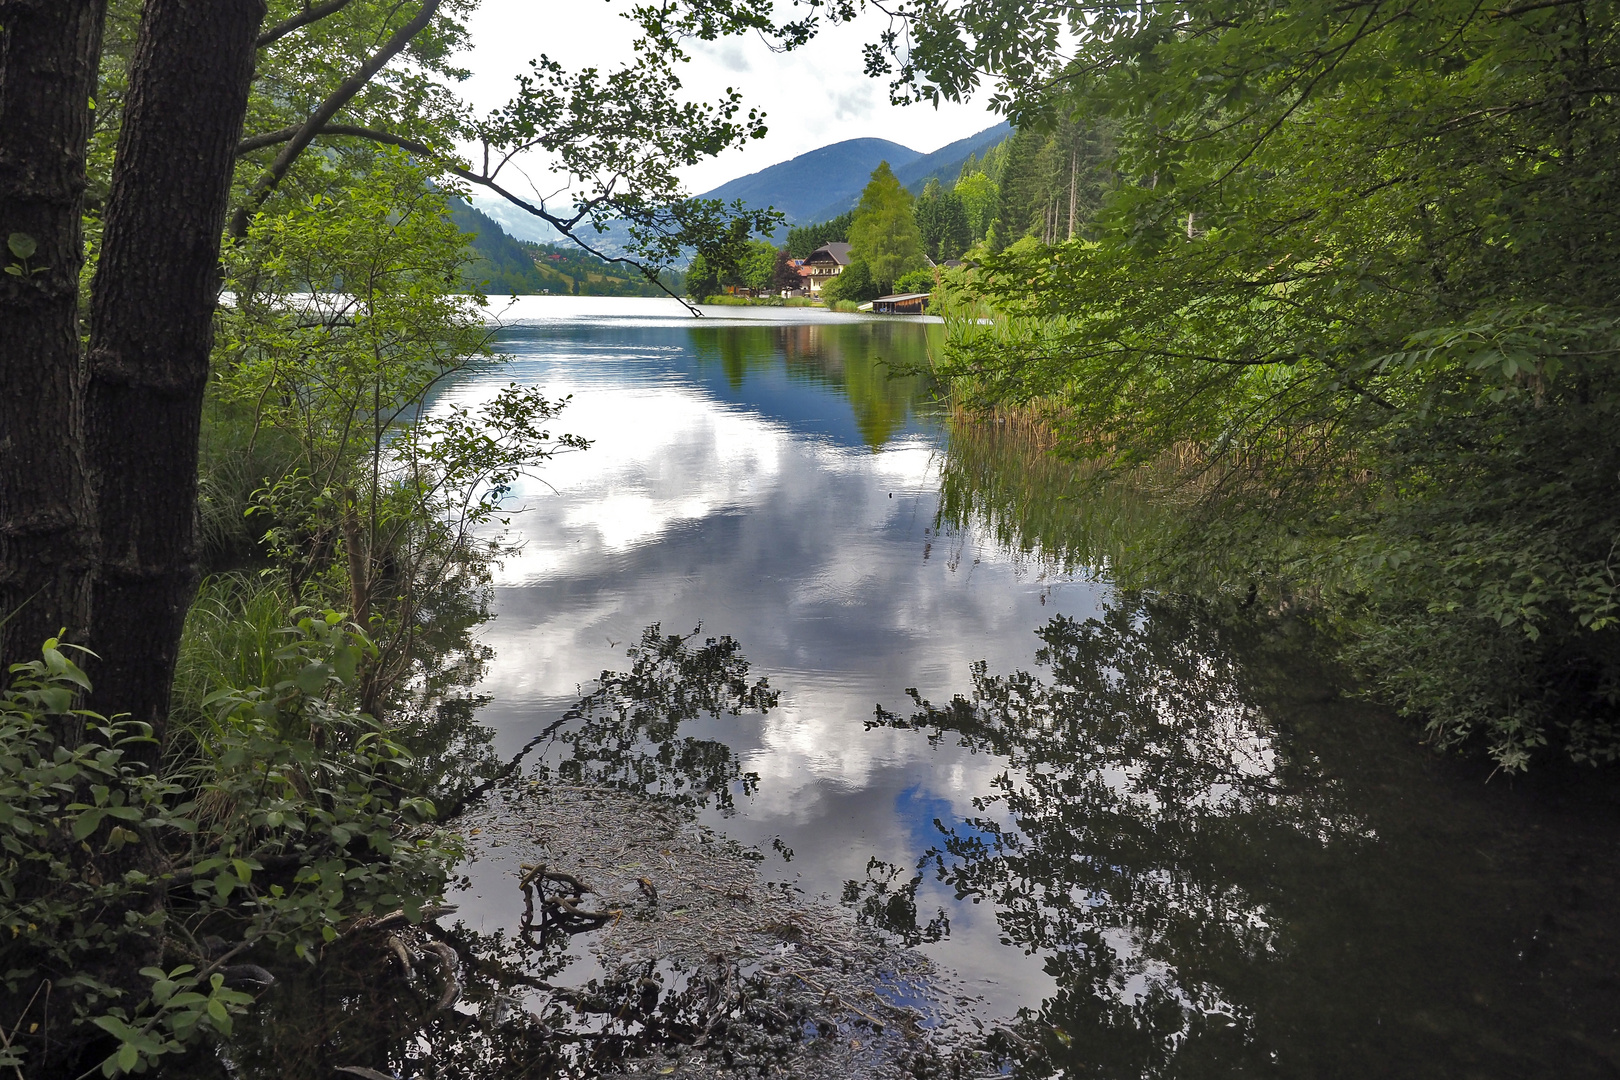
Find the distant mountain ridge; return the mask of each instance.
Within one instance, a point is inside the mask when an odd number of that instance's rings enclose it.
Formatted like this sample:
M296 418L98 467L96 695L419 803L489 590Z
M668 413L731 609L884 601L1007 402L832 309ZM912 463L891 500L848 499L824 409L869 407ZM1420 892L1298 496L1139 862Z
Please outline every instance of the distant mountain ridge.
M715 198L728 203L739 199L751 207L773 207L787 215L789 222L797 224L819 219L812 216L828 203L855 203L875 167L886 159L894 169L924 157L920 153L895 142L874 138L859 138L828 145L751 174L733 180L702 194L701 198Z
M954 142L908 163L902 167L893 165L897 177L914 195L920 192L929 179L938 179L944 187L953 184L969 156L978 157L1013 134L1012 124L1005 121L976 134Z
M786 214L790 225L829 220L855 207L873 169L886 159L902 184L917 194L931 178L952 182L969 156L979 156L1012 134L1011 124L1003 122L925 155L888 140L865 138L834 143L724 184L700 196L728 201L740 199L753 208L774 207Z
M830 220L854 208L876 165L887 160L900 182L916 195L931 178L952 182L969 156L979 156L1012 134L1011 125L1003 122L925 155L893 141L875 138L854 139L833 143L720 185L699 196L730 202L737 199L754 208L774 207L784 213L790 226ZM549 226L500 199L480 195L475 197L476 207L514 237L547 243L560 238ZM604 233L585 232L593 246L617 255L629 238L622 225L615 223ZM782 242L786 230L779 230L775 241Z

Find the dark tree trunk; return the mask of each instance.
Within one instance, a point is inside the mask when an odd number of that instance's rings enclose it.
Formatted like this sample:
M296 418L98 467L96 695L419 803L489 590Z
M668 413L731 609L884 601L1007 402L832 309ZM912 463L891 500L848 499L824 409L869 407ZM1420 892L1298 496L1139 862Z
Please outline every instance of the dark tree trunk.
M79 336L79 277L83 259L81 223L87 141L91 127L90 97L95 89L106 0L0 0L0 262L10 271L0 277L0 620L0 666L39 657L40 643L65 627L74 638L87 630L90 619L89 571L92 545L81 441L83 384ZM9 250L8 241L15 233L23 250L32 242L35 251L24 260Z
M85 423L89 478L99 523L91 643L101 659L94 665L92 705L105 713L127 712L162 733L181 631L197 578L195 513L200 422L218 294L220 246L236 146L241 137L265 0L148 0L137 42L93 293Z

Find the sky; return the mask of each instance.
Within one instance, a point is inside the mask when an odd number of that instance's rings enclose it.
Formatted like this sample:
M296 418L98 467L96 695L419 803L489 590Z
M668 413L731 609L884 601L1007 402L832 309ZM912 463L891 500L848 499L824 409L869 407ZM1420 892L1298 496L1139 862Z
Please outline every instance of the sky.
M731 86L743 92L746 105L766 110L768 137L682 172L691 193L703 193L723 183L834 142L861 137L889 138L923 154L996 124L1001 118L988 112L981 101L958 105L897 107L888 103L887 81L868 79L862 72L861 45L875 39L885 24L880 15L823 31L812 43L788 55L773 54L759 37L732 38L713 43L694 42L681 77L687 93L697 99L714 99ZM459 89L481 111L502 104L510 95L514 76L527 70L529 59L544 53L570 67L597 66L606 70L630 57L635 26L619 14L629 5L602 0L573 0L556 4L538 4L530 0L485 0L468 24L474 48L465 63L475 74Z

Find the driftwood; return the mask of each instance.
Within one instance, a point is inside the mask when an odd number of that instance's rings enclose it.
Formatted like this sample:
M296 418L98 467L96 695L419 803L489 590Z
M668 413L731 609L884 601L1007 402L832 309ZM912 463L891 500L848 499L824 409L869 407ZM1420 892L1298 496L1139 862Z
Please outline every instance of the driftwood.
M621 916L620 909L590 910L579 907L585 894L595 891L573 875L565 872L549 870L545 863L521 865L523 875L518 883L526 898L521 930L526 937L535 930L535 909L536 893L540 898L541 914L540 929L555 927L567 933L576 933L597 928ZM567 886L569 891L546 895L545 882L555 882Z

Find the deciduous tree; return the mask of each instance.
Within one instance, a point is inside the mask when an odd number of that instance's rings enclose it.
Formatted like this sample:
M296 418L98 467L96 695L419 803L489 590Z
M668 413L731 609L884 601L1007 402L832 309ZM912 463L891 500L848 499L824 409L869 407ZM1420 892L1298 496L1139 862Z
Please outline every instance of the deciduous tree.
M898 276L924 264L923 241L913 214L912 197L898 181L887 162L881 162L863 191L850 228L850 242L853 255L867 266L876 285L886 292Z

